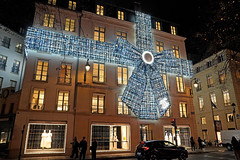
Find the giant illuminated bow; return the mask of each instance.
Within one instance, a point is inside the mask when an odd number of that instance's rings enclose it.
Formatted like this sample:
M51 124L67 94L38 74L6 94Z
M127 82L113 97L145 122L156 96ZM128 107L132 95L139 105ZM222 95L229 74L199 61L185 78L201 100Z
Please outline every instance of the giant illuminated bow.
M25 41L26 50L34 50L57 54L75 56L81 58L86 58L106 63L112 63L135 67L129 79L127 87L126 87L122 96L122 101L126 103L128 107L132 110L135 115L142 119L157 119L159 115L163 115L170 105L170 100L161 75L163 73L171 73L183 76L192 76L192 62L184 59L176 59L171 51L165 51L158 53L153 53L153 44L151 20L151 16L140 12L136 11L136 46L130 44L127 40L119 39L114 43L111 43L96 41L82 37L69 35L31 27L28 30Z

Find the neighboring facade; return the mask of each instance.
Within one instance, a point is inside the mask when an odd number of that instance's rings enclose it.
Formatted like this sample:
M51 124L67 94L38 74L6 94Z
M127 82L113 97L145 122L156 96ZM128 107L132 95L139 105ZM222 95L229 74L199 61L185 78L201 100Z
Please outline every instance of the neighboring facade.
M189 137L197 138L194 110L192 100L190 78L171 74L162 73L165 84L168 89L172 105L165 115L157 120L141 120L134 115L121 100L121 96L134 67L124 66L108 63L100 63L97 61L88 61L91 67L89 71L85 71L85 65L88 60L75 57L40 52L32 50L26 50L28 57L24 79L22 93L12 139L10 146L10 157L17 157L20 149L20 134L24 125L26 126L23 134L22 155L26 156L53 155L71 155L71 142L75 136L80 140L85 135L89 147L93 139L97 140L98 144L97 150L98 154L104 153L135 152L135 147L141 140L162 139L174 142L175 131L173 126L171 126L170 118L176 118L178 145L189 146ZM57 0L47 0L48 5L41 3L36 3L36 11L33 26L43 29L83 37L100 41L113 43L119 38L127 39L130 43L135 44L136 40L134 17L134 11L125 10L121 8L112 7L111 10L105 5L100 2L89 8L97 7L94 12L83 10L82 12L78 11L79 4L74 1L67 1L59 9ZM176 25L169 25L169 29L173 31L169 33L162 31L160 21L152 19L153 28L154 44L155 51L161 51L165 49L172 49L176 58L187 59L185 47L185 38L177 35L177 30ZM112 15L107 14L109 9ZM91 154L88 149L87 154ZM115 15L112 11L116 11Z
M216 136L219 141L221 141L221 130L230 130L239 129L240 120L239 119L239 109L240 101L238 97L240 96L240 75L239 56L236 52L229 50L223 50L209 57L194 65L194 77L198 81L198 86L195 90L193 88L194 100L193 99L194 104L196 117L197 127L199 137L208 141L214 142L216 140ZM234 112L234 107L235 109L235 115ZM233 56L236 54L237 56ZM234 59L230 58L234 57Z

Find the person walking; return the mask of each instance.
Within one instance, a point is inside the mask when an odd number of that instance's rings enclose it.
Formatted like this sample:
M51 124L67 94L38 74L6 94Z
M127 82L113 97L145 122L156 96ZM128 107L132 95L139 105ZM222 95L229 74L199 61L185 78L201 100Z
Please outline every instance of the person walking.
M195 151L195 142L193 138L193 137L190 138L191 150L194 151Z
M92 160L96 160L96 155L97 143L95 139L92 143L92 146L90 146L90 149L92 153Z
M198 142L199 148L200 149L202 150L203 146L202 145L202 140L199 136L198 138Z
M71 142L72 146L72 153L70 157L71 158L73 158L76 153L76 158L78 158L78 152L79 144L77 140L77 137L74 137L73 142Z
M84 136L80 143L79 148L81 149L80 154L80 160L81 160L82 156L83 158L83 160L85 160L85 158L87 147L87 140L86 142L85 138Z
M233 148L235 156L235 158L236 160L240 160L240 144L234 136L233 136L231 141Z

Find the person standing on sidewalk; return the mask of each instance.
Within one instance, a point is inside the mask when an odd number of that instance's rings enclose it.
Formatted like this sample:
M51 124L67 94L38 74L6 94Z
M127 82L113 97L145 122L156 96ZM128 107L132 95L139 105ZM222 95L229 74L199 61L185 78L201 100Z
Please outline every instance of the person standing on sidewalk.
M95 139L92 143L92 146L90 146L90 149L92 153L92 160L96 160L96 155L97 143Z
M199 136L198 138L198 142L199 148L200 149L202 150L203 146L202 145L202 140Z
M190 138L191 150L194 151L195 151L195 142L193 138L193 137Z
M235 156L235 158L236 160L240 160L240 144L234 136L233 136L231 141L233 148Z
M83 158L83 160L85 160L85 158L87 147L87 140L86 142L85 138L84 136L82 140L81 140L79 148L81 149L80 156L80 160L81 160L82 156Z
M77 140L77 137L74 137L73 142L71 142L72 146L72 153L70 157L71 158L73 158L76 153L76 158L78 158L78 152L79 144Z

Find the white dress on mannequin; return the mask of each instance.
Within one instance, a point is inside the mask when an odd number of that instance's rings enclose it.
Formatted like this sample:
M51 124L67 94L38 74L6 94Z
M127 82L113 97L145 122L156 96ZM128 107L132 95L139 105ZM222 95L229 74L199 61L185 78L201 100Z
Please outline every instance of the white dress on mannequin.
M46 131L45 129L41 136L41 142L40 146L41 148L45 148L46 146L47 139L48 133L47 135Z
M47 148L51 148L52 136L51 130L50 129L48 134L47 132L46 145L45 147Z

